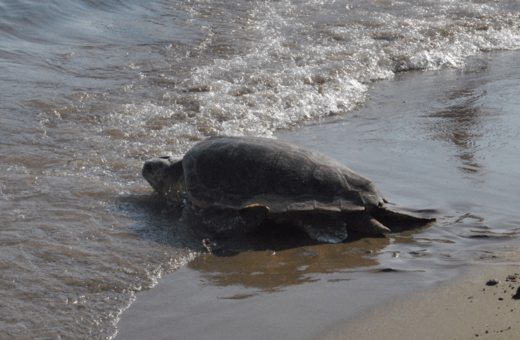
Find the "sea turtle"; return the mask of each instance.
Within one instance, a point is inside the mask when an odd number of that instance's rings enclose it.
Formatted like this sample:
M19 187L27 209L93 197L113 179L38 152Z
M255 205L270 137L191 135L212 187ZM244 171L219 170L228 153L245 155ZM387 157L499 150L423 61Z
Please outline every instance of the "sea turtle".
M198 143L180 159L166 156L146 161L142 169L142 175L156 191L169 199L183 204L183 219L191 222L209 235L248 232L259 226L265 218L284 223L289 222L301 227L312 238L320 242L337 243L347 239L347 229L370 234L381 234L391 230L377 220L396 220L426 223L435 219L415 217L388 209L384 205L387 201L371 181L329 157L302 147L272 139L249 137L212 137Z

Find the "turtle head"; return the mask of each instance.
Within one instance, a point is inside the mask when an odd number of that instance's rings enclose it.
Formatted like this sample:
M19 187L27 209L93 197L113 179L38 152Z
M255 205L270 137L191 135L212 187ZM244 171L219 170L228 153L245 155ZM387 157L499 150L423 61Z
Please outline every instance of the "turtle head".
M163 195L168 199L175 201L183 201L183 193L185 190L185 179L182 158L176 158L169 156L161 156L161 157L149 160L144 163L142 170L142 175L146 180L158 193Z

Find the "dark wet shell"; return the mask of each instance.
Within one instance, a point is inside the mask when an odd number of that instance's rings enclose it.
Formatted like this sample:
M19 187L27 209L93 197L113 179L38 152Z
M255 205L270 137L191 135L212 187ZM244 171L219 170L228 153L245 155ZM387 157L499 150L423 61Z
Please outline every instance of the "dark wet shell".
M195 145L184 157L183 161L186 183L186 191L197 205L227 207L240 209L253 204L265 205L271 209L271 213L306 210L343 211L362 210L366 206L376 206L383 203L383 196L370 181L329 157L291 144L269 139L240 137L212 137Z

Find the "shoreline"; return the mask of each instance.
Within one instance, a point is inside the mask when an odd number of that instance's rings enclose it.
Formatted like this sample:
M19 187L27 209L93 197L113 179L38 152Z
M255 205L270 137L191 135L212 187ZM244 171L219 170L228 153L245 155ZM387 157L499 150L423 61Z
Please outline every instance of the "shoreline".
M176 338L228 340L295 339L339 340L344 339L468 339L476 336L500 339L516 338L519 328L504 316L519 316L508 293L480 294L490 291L485 284L490 278L502 281L496 288L504 288L505 278L520 271L511 269L519 264L516 252L496 252L514 242L518 220L514 203L509 197L515 197L513 167L511 155L515 154L515 138L510 148L474 148L475 144L492 145L503 140L492 137L503 131L499 125L487 138L478 134L482 130L489 111L503 109L502 116L513 124L516 110L516 83L509 86L505 95L502 83L518 55L502 53L475 58L465 69L401 75L392 81L376 83L370 90L370 104L345 117L332 117L321 124L304 126L297 131L282 131L277 134L279 139L309 147L332 157L372 180L389 199L400 203L407 213L420 213L422 208L439 217L436 227L393 234L381 239L368 238L347 244L310 246L271 251L244 252L234 257L201 256L185 267L162 278L152 290L138 293L134 303L122 314L116 339L165 339ZM475 251L485 255L497 258L475 260ZM468 94L476 96L478 101L467 100ZM465 106L457 104L459 99L465 99ZM492 91L500 91L499 101Z
M488 258L472 263L461 276L438 284L435 288L409 295L385 306L381 306L362 316L351 320L316 338L318 340L366 339L374 340L451 339L518 339L520 335L520 300L517 294L520 290L520 250L508 250L488 254ZM490 280L499 280L497 285L486 284Z

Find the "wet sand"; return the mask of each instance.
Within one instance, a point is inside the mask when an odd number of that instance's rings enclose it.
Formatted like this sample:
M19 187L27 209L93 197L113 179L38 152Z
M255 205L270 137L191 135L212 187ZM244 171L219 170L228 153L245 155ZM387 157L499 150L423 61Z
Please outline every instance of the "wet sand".
M231 257L218 257L211 254L202 255L180 270L161 279L158 285L151 290L137 294L137 299L129 310L124 312L119 325L118 339L223 339L311 339L343 322L394 298L424 288L424 284L420 277L427 281L434 279L427 273L386 268L371 268L370 257L364 261L354 260L368 254L360 248L358 256L349 256L348 244L343 247L332 245L317 245L291 249L279 252L271 251L247 252ZM339 262L348 267L348 258L354 261L350 267L340 269ZM374 244L368 242L367 247L373 248Z
M519 65L516 54L485 55L464 70L402 74L394 80L374 84L368 105L345 117L330 118L315 125L276 135L281 139L306 146L327 154L371 179L389 200L399 203L392 208L425 217L437 216L439 221L423 228L388 235L383 238L353 238L339 245L320 245L297 238L291 244L280 244L274 241L293 237L273 234L260 241L243 239L237 243L237 251L226 254L204 254L176 272L166 276L151 290L139 293L131 307L122 314L116 339L390 339L390 334L401 339L464 339L473 337L515 334L518 328L513 321L516 311L506 277L519 272L514 250L504 251L516 241L519 220L516 211L518 159L516 155L520 144L516 130L520 123L515 113L519 106L516 100L518 81L510 79L511 65ZM502 282L496 287L484 286L488 279L497 279Z
M413 294L384 307L380 307L364 316L353 320L318 338L322 340L357 339L385 339L390 340L427 339L520 339L520 251L516 250L487 253L484 258L477 262L469 264L465 274L456 279L442 283L430 291ZM495 285L490 280L499 281Z
M476 337L488 339L517 339L520 335L520 300L513 299L520 287L520 252L516 251L486 252L482 260L467 264L465 273L455 279L441 281L425 292L424 287L411 284L403 285L407 278L401 273L375 273L371 276L342 285L340 280L331 279L296 287L272 294L254 293L247 289L230 286L217 286L204 282L208 279L198 272L186 267L162 280L156 288L138 295L136 303L124 314L119 326L120 330L117 339L303 339L335 340L354 339L388 340L427 339L471 339ZM491 278L500 282L490 287L486 284ZM385 286L377 279L377 275L384 280ZM413 272L407 277L413 281Z

